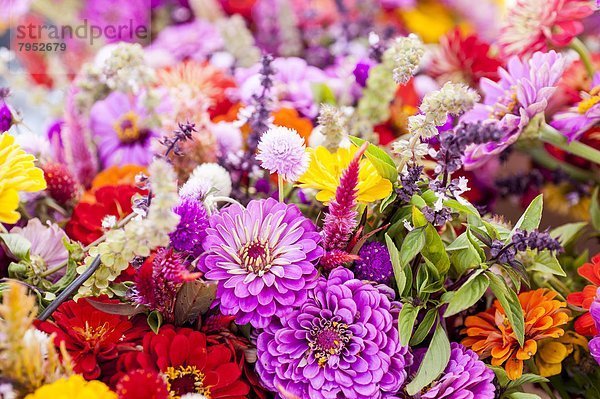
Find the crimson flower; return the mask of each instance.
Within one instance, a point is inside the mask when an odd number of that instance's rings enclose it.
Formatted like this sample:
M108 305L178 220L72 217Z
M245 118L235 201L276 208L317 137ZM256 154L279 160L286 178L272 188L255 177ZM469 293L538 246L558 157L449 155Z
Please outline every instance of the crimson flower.
M162 377L157 373L153 371L146 371L141 369L132 371L124 375L119 381L116 386L116 391L118 395L119 399L169 399L169 393L166 384Z
M589 336L594 336L598 334L593 317L589 311L591 305L595 299L597 290L600 286L600 252L592 258L591 263L586 263L578 268L578 274L591 283L585 286L583 290L579 292L573 292L567 296L567 300L568 304L585 310L585 313L577 318L574 323L574 327L576 332L582 335Z
M234 351L230 346L223 344L211 345L207 343L207 337L204 333L187 328L177 328L171 325L165 325L160 328L159 333L149 332L144 336L142 344L143 348L141 352L129 352L119 359L119 370L128 372L137 369L160 372L166 380L170 398L178 398L188 393L195 393L203 395L211 399L245 399L249 392L249 386L242 378L243 359L237 361Z
M74 209L71 219L66 226L66 231L69 237L80 242L85 245L89 245L104 234L102 223L105 217L110 215L115 216L116 220L120 220L132 212L132 197L138 193L143 193L143 191L135 187L127 185L121 185L117 186L105 186L98 189L95 193L95 203L80 202Z
M53 314L54 321L37 322L36 328L49 334L56 333L55 343L57 347L63 342L75 365L74 371L83 375L87 380L97 379L103 374L102 369L110 367L109 363L115 360L122 352L134 349L137 343L148 329L147 324L140 319L139 323L130 321L126 316L111 314L101 311L89 303L87 299L81 299L76 302L72 300L62 303ZM95 301L114 304L120 302L99 296Z

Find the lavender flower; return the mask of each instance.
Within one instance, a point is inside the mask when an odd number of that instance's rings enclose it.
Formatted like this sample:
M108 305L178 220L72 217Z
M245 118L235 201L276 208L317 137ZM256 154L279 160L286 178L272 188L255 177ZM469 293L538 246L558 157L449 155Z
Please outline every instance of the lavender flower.
M251 323L255 328L263 328L273 323L273 317L281 317L290 312L292 305L306 301L308 290L316 285L317 272L314 265L322 254L322 248L318 246L320 238L312 222L303 216L295 205L287 205L270 198L265 200L252 200L246 208L236 204L230 206L209 218L210 227L203 245L206 255L200 259L199 267L205 274L205 278L218 281L217 299L224 314L235 315L239 324Z
M264 55L261 59L259 72L247 80L255 79L259 85L260 91L253 85L248 91L248 95L247 102L254 106L254 110L248 121L251 129L251 133L248 140L248 154L253 157L257 147L260 136L269 129L270 107L270 92L273 86L273 76L275 72L274 68L272 67L273 59L271 55Z
M523 230L517 229L511 237L511 242L506 245L501 240L493 240L490 253L497 262L514 266L518 264L515 258L518 251L535 250L539 251L546 250L553 252L562 252L562 247L559 241L551 237L547 231L541 232L535 230L528 232Z
M422 210L423 215L424 215L428 222L435 226L442 226L452 219L452 214L450 210L446 207L441 207L440 209L436 209L428 206L425 206Z
M268 324L257 340L258 361L255 368L264 384L273 391L280 388L298 397L319 399L345 397L350 398L394 398L407 378L406 366L411 364L412 358L406 347L400 346L397 325L399 304L392 302L381 286L375 287L354 278L351 271L341 267L333 270L328 280L320 279L305 301L296 303L300 306L281 319Z
M399 179L400 177L401 186L396 189L396 193L401 200L405 202L409 202L414 194L420 194L421 191L418 185L419 181L420 181L422 172L424 168L423 166L413 165L408 165L405 173L400 174Z
M393 270L390 255L385 245L379 242L369 242L362 247L358 254L360 259L355 262L354 269L355 277L359 279L373 281L381 284L390 285L393 277Z
M10 129L14 122L13 116L11 111L9 107L3 99L0 99L0 132L5 132Z
M481 361L476 353L460 344L453 342L452 341L450 359L448 364L438 380L434 381L427 389L412 397L418 399L468 399L472 398L483 399L494 399L495 395L495 387L493 381L495 376L493 371L490 369ZM416 356L417 361L412 367L416 372L424 354L424 350L418 350Z
M464 158L465 167L470 170L479 166L492 156L499 154L518 139L521 133L536 115L542 114L545 110L565 67L565 58L553 51L547 53L537 52L527 61L523 61L517 57L512 57L508 62L508 70L500 69L501 81L495 82L486 78L481 79L480 86L485 96L484 102L475 105L474 109L468 112L462 117L462 121L485 121L490 119L498 121L504 135L499 141L470 146Z
M256 159L261 162L261 166L272 174L277 173L286 181L294 183L307 169L309 164L310 158L309 154L305 151L305 145L304 140L295 130L284 127L277 126L270 129L262 135L258 147L258 152Z
M173 209L174 213L180 216L180 220L176 229L169 235L172 247L179 251L188 253L197 258L202 252L202 244L206 235L206 229L208 226L208 219L207 212L204 205L196 199L189 197L181 197L179 204Z
M161 30L157 37L147 49L148 52L167 57L173 57L175 61L194 60L199 61L203 61L207 59L216 51L221 49L224 44L223 40L217 29L213 25L206 21L201 19L196 19L191 22L182 24L168 26Z

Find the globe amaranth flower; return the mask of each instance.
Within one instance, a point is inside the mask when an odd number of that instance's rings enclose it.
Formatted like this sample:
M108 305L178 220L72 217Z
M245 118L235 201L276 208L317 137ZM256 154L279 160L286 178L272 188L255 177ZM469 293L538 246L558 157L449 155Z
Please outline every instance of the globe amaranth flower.
M249 391L248 383L243 379L240 360L236 358L232 348L223 344L208 344L204 333L187 328L177 328L168 324L161 327L158 333L149 332L142 338L142 351L132 351L122 356L117 367L119 371L117 376L136 370L159 372L165 379L170 398L177 398L190 393L200 394L213 399L245 399Z
M100 160L103 167L115 165L136 164L144 166L149 164L152 159L152 154L149 150L152 138L158 136L149 126L149 112L144 104L146 100L144 95L132 96L119 92L113 92L109 96L93 105L90 112L90 127L93 138L97 145Z
M116 220L120 220L132 212L132 197L137 194L144 192L136 187L125 185L119 186L108 186L102 187L94 193L94 203L80 202L75 208L71 218L67 224L65 229L69 237L80 242L85 245L89 245L104 234L102 223L107 216L114 216Z
M583 31L582 19L592 14L595 10L593 1L587 0L517 0L508 11L503 28L498 39L502 52L506 55L517 55L522 56L538 51L546 51L550 46L561 47L567 46L573 39Z
M55 343L58 348L63 341L74 363L74 371L82 375L87 379L98 379L102 374L102 368L111 366L122 353L134 349L138 341L148 329L147 323L141 319L130 321L127 316L106 313L96 308L84 298L76 302L72 300L62 303L53 314L54 322L47 321L37 322L36 328L49 334L55 333ZM119 302L99 297L95 301L114 304Z
M261 162L261 166L272 174L277 173L286 181L294 183L307 170L310 157L306 152L304 139L299 135L297 131L284 127L276 126L263 133L258 144L258 153L255 158Z
M320 146L316 148L307 148L311 158L308 170L300 178L298 182L301 188L306 188L315 189L319 191L316 196L316 199L327 204L335 197L336 189L340 183L340 179L343 172L348 166L359 148L353 145L346 148L338 148L335 152L331 152L324 147ZM379 174L369 159L365 157L360 162L359 180L357 186L358 196L357 198L358 202L367 203L376 201L387 197L392 192L392 183Z
M58 399L118 399L117 394L111 391L107 385L99 381L87 381L80 375L75 374L67 378L60 379L52 383L43 386L39 388L34 392L26 396L25 399L45 399L49 398Z
M140 369L131 371L121 377L116 386L116 392L120 399L169 399L169 392L166 383L160 374L154 371L149 371Z
M482 358L492 357L491 363L494 367L503 365L510 380L516 380L522 375L524 360L528 360L536 354L538 346L538 341L548 338L560 338L564 333L563 326L569 321L569 312L565 309L566 303L554 299L558 293L545 289L521 292L518 297L524 314L525 326L524 346L520 346L504 310L497 299L491 308L476 315L467 317L465 321L465 329L461 332L467 335L461 343L474 351Z
M535 116L544 112L562 74L565 64L565 58L553 51L547 53L537 52L526 62L514 56L509 59L507 69L499 69L500 79L498 83L486 78L481 78L480 87L484 94L484 102L477 104L462 117L462 121L470 122L479 121L487 121L499 123L499 127L504 131L504 135L500 140L483 144L470 146L467 150L464 159L464 163L467 170L475 168L484 163L489 157L499 154L518 139L521 133Z
M3 132L0 136L0 223L15 223L20 219L20 215L16 210L19 204L19 196L19 191L34 192L40 191L46 188L46 183L41 169L35 167L35 157L22 150L20 146L15 143L15 137Z
M353 277L352 272L342 267L333 270L327 280L321 278L306 300L296 303L300 306L280 320L268 324L257 339L258 360L256 369L264 384L274 391L283 390L298 397L319 399L328 398L377 398L395 397L407 378L406 366L413 361L406 347L400 346L397 325L399 309L384 292Z
M178 251L184 252L196 257L202 253L202 243L206 235L206 229L208 226L208 218L207 211L203 203L196 199L189 197L180 197L179 204L173 209L174 213L180 216L180 221L175 230L169 236L171 241L171 245Z
M493 382L495 375L493 371L486 366L484 362L480 361L478 355L474 352L457 343L452 342L451 347L450 360L444 371L438 379L429 385L429 387L414 396L415 399L495 399L495 387ZM418 371L418 366L421 362L425 352L422 348L415 353L415 362L411 368Z
M591 258L591 262L586 263L578 268L578 274L589 282L581 291L570 293L567 297L567 301L570 305L578 308L584 311L582 315L576 318L574 324L574 328L577 333L587 336L594 336L598 334L600 330L597 329L592 314L588 311L595 300L597 291L600 286L600 253Z
M594 75L591 86L591 90L587 92L582 92L581 99L578 104L567 111L558 113L554 117L551 125L557 129L567 137L570 141L579 139L586 131L600 123L600 71Z
M232 188L232 180L228 171L221 166L215 163L205 163L196 167L184 185L180 189L180 196L204 200L211 195L227 197L231 194Z
M364 245L360 250L358 256L361 258L355 262L354 269L355 277L362 280L369 280L377 283L389 285L391 282L393 275L393 270L390 255L385 245L379 242L371 242Z
M206 255L200 259L199 269L205 273L205 278L219 282L216 295L222 312L227 315L235 315L238 324L250 323L256 328L263 328L270 323L273 317L280 317L289 312L292 305L303 302L307 296L307 290L316 285L317 271L314 266L324 251L319 245L320 237L313 223L302 215L297 206L284 204L270 198L265 200L252 200L245 209L240 205L231 205L209 219L210 227L203 245Z
M26 226L22 227L13 227L9 232L13 234L18 234L26 239L30 242L31 246L29 250L29 254L33 264L38 268L37 272L42 272L56 267L67 261L69 254L63 242L67 237L64 231L57 225L49 222L47 225L43 225L38 218L33 218L28 221ZM52 275L52 279L55 281L64 275L65 270L61 269Z

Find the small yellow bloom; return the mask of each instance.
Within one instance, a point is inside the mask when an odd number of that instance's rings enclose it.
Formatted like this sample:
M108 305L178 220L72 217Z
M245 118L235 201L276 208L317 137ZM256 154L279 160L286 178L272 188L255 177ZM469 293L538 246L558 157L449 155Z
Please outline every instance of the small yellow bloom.
M324 147L320 146L315 149L311 148L307 149L311 157L309 168L304 175L299 178L300 188L307 188L319 190L316 196L317 200L327 204L334 198L336 190L339 184L343 172L349 165L358 149L355 145L348 148L339 148L336 152L332 153ZM364 203L370 203L387 197L392 191L392 183L381 176L371 162L365 157L360 162L359 181L357 186L358 192L358 201Z
M15 224L20 219L20 214L16 212L19 202L18 191L35 192L40 191L46 188L46 183L44 179L43 171L34 165L35 160L34 156L25 152L15 141L14 137L6 133L0 134L0 222Z
M421 1L413 8L406 9L398 11L408 31L415 33L426 43L437 43L439 38L451 30L456 26L455 16L452 14L451 10L444 6L441 2L428 0L429 1Z
M46 399L50 398L55 399L117 399L117 394L113 392L103 383L99 381L87 381L80 375L74 375L66 379L60 379L53 383L41 387L32 394L28 395L25 399Z
M574 352L576 362L580 360L580 350L587 348L587 339L575 332L569 331L563 336L557 339L551 339L540 342L535 360L539 373L543 377L548 377L560 374L562 370L562 362Z

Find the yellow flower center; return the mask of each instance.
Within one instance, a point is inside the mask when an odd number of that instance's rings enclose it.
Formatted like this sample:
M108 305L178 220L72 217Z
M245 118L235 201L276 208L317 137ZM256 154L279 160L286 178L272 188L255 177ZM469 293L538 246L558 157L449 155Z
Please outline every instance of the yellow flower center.
M596 95L581 101L578 105L578 111L581 115L585 113L591 108L595 105L600 102L600 95Z
M210 399L210 389L203 384L205 377L203 373L194 366L180 366L176 368L169 366L164 374L167 380L167 388L169 392L169 398L178 399L182 396L188 393L195 393L200 394Z
M114 125L114 129L117 135L121 142L125 143L129 143L137 141L143 135L143 131L138 127L139 117L132 111L130 111L120 117L118 121Z
M94 346L98 341L102 341L104 336L109 332L109 325L106 321L103 325L92 327L86 320L85 328L77 327L73 328L84 340Z

